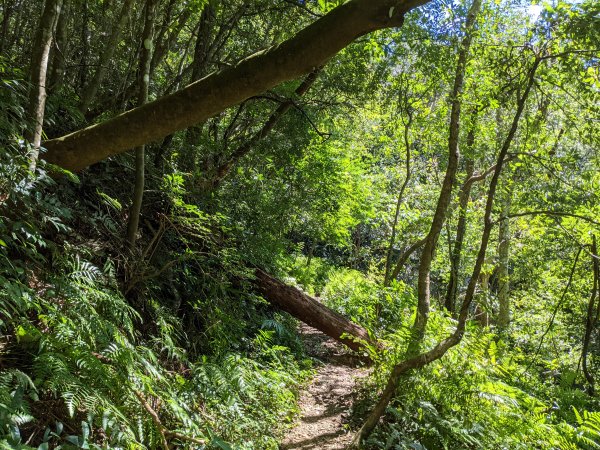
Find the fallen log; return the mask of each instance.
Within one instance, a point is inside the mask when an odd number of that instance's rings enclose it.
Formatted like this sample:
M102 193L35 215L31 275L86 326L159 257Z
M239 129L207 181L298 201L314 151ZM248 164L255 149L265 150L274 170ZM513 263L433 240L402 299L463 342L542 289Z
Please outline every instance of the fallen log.
M340 314L327 307L314 298L308 295L297 288L286 284L259 269L256 269L254 283L258 291L268 302L310 326L315 328L327 335L346 345L353 350L361 350L365 342L375 346L377 345L364 328L352 322Z

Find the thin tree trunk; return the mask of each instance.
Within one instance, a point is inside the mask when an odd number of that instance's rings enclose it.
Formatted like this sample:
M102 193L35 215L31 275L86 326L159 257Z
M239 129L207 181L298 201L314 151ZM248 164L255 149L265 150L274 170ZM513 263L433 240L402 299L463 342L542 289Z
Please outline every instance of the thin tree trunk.
M497 326L501 329L505 329L508 325L510 321L509 284L509 275L508 271L510 242L510 219L509 219L511 204L511 190L507 189L506 196L503 200L502 210L499 224L498 267L498 303L499 307L497 321Z
M53 36L56 25L62 6L62 0L47 0L41 17L32 52L32 58L30 70L30 89L28 107L28 117L31 124L26 136L32 147L29 155L30 163L30 171L35 171L41 143L42 131L44 118L46 97L46 83L49 55L52 43Z
M464 183L462 187L459 196L459 215L456 233L456 237L450 260L451 266L450 278L448 284L445 300L445 306L449 313L454 313L458 290L461 261L461 256L466 230L467 209L470 198L471 184ZM473 175L473 163L471 159L467 163L467 180Z
M7 54L15 45L19 45L19 41L24 29L26 29L28 16L30 16L31 12L23 0L17 0L13 6L13 10L15 13L13 16L13 25L8 27L13 29L7 39L7 41L4 45L4 50Z
M430 307L430 271L438 238L444 223L450 201L459 161L459 145L461 106L463 89L466 71L467 61L476 21L481 5L481 0L473 0L467 15L465 26L466 31L459 51L454 83L451 95L451 108L448 147L448 164L429 233L426 238L420 261L418 279L418 300L417 311L413 328L414 338L414 344L408 353L416 351L424 335L428 319Z
M306 267L310 267L312 260L312 259L314 255L314 251L316 246L316 241L315 243L314 241L310 243L308 254L307 256Z
M192 13L192 9L185 4L186 10L180 15L176 25L173 27L165 41L164 37L157 36L155 40L155 46L151 62L151 67L150 72L154 73L156 68L160 65L164 58L168 54L168 50L177 39L182 29L183 29ZM130 84L126 79L124 85L120 90L120 94L116 98L106 99L94 108L94 112L89 111L86 116L89 120L113 105L118 103L125 104L137 93L137 80L133 80ZM192 35L186 45L180 59L180 66L187 59L189 43L194 39ZM173 91L173 86L178 86L174 89L179 89L179 82L173 81L165 91L165 95ZM167 22L163 26L171 29L171 24ZM178 74L174 79L181 81L181 78ZM165 29L163 34L167 32Z
M174 21L173 16L173 10L177 0L168 0L168 2L165 6L161 24L155 27L155 42L154 49L150 65L153 73L156 66L154 63L156 57L160 55L160 59L167 50L167 38L164 36L168 34L170 35L169 30L172 26ZM189 8L187 8L187 4L183 4L184 11L191 12ZM178 33L182 30L176 27Z
M474 164L472 156L470 153L474 144L475 136L475 124L472 124L468 134L466 143L468 155L466 161L466 177L465 181L461 187L459 195L459 214L456 232L456 236L450 259L451 271L444 303L446 310L454 314L458 289L462 250L466 229L467 208L469 203L472 184L470 180L474 172Z
M376 30L401 26L405 13L429 0L352 0L339 6L299 32L289 40L248 57L235 66L210 75L177 92L136 108L107 121L45 143L47 160L69 170L81 170L96 162L138 146L154 141L174 132L202 122L228 108L281 83L311 72L359 37Z
M406 168L404 181L400 189L396 203L395 213L392 225L390 239L386 256L384 280L384 286L389 286L391 281L390 272L392 263L391 259L392 259L393 248L396 238L396 230L398 222L400 209L402 203L405 190L410 180L411 172L410 157L411 159L410 150L410 145L408 137L409 130L412 123L412 115L407 107L408 120L404 125L404 131L403 135L404 141L406 160Z
M82 11L81 42L82 48L80 57L78 78L79 84L78 89L82 90L87 83L87 79L88 73L87 69L89 54L89 42L91 33L89 26L89 7L88 0L82 0Z
M3 22L2 26L4 35L0 43L0 47L2 54L10 54L15 43L18 42L19 36L23 29L22 17L27 14L27 7L23 4L23 0L4 0L4 9Z
M399 257L394 269L391 274L389 281L391 284L391 281L397 278L400 272L408 260L411 255L417 250L425 244L426 238L424 238L417 241L406 249Z
M71 0L63 0L63 5L62 10L57 22L56 31L56 38L52 55L52 68L48 83L49 91L55 92L61 89L64 77L66 60L65 55L67 43L67 22L69 18L69 14L71 5Z
M491 274L487 271L485 272L481 271L479 275L480 294L478 297L475 312L475 319L483 326L489 326L489 315L487 312L491 310L490 303L490 295L489 282ZM483 266L488 267L493 263L492 259L490 255L487 255L485 260Z
M9 41L8 32L10 20L14 9L19 5L13 4L13 0L3 0L2 9L2 23L0 27L0 54L4 54L5 50L7 54L10 49L8 47Z
M210 190L215 189L237 163L242 158L249 153L256 144L267 136L275 127L283 115L293 107L295 99L303 96L310 88L314 83L323 67L318 67L306 77L300 85L295 89L293 97L281 103L278 107L269 117L261 129L248 140L231 153L227 161L219 165L209 177L205 184L205 189Z
M185 26L190 17L192 12L191 8L186 6L184 11L178 17L175 27L170 31L166 37L160 36L157 39L157 45L151 61L151 73L155 70L163 60L181 32L181 31ZM172 26L170 23L166 23L163 28L164 28L163 33Z
M484 219L484 225L479 250L470 280L461 307L456 328L453 333L430 350L411 357L394 366L382 395L369 416L354 438L349 448L355 449L359 447L360 443L371 434L395 393L403 376L412 370L421 368L430 363L444 356L447 351L461 341L465 331L470 306L473 300L480 273L486 257L486 252L494 222L492 220L492 211L499 178L509 149L516 133L521 116L528 97L535 80L535 74L542 60L537 56L529 72L527 84L522 94L517 101L517 109L511 127L499 153L488 191Z
M194 82L204 76L208 68L208 51L212 39L214 23L214 12L211 4L206 4L203 8L198 26L193 59L191 66L191 81ZM179 169L185 172L195 172L197 159L196 158L196 149L199 143L204 122L189 127L186 131L185 138L185 145L179 155Z
M159 0L146 0L144 27L142 35L142 44L138 80L139 86L138 101L138 105L142 105L147 102L151 72L150 71L153 46L154 20L156 6ZM133 247L136 237L139 224L139 220L142 203L145 180L145 146L142 145L135 149L135 182L133 200L127 230L127 239L129 244Z
M130 13L134 0L124 0L121 8L117 16L117 20L114 26L103 50L98 60L98 65L93 77L83 90L80 101L79 109L82 113L86 113L101 84L103 81L108 69L108 66L120 41L121 35Z
M212 5L206 4L203 9L201 14L196 41L196 44L194 48L194 55L192 63L192 71L191 80L192 82L196 81L206 74L208 66L208 50L212 39L215 15Z
M588 359L589 347L592 333L598 322L598 317L595 308L596 297L598 296L600 271L600 265L598 259L598 253L597 249L596 236L593 236L591 251L592 255L593 282L591 295L588 304L586 319L586 324L581 355L583 372L586 379L589 384L589 391L592 396L595 392L595 381L594 377L590 371L588 365Z

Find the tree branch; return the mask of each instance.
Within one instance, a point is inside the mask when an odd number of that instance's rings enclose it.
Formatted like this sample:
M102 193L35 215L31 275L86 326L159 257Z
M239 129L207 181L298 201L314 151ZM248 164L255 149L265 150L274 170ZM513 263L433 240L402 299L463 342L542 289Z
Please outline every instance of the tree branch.
M144 398L141 393L134 389L134 393L144 408L151 417L153 422L161 435L163 448L166 450L170 449L167 439L167 437L188 441L200 445L206 445L207 441L206 440L197 438L180 433L168 430L161 422L157 412L154 410Z
M588 217L580 215L573 213L559 211L543 210L536 211L531 211L516 213L512 213L506 216L510 218L528 216L543 215L563 217L570 217L577 218L595 225L600 226L600 222L594 220ZM499 221L495 221L496 224Z

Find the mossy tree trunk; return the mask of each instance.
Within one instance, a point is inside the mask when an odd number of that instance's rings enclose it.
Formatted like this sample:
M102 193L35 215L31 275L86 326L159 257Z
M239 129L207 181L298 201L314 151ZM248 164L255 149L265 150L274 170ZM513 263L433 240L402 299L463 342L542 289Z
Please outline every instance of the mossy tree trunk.
M47 161L73 171L81 170L108 157L156 140L204 121L228 108L265 91L285 81L295 79L314 70L359 37L374 31L402 25L405 13L430 0L352 0L336 8L299 32L287 41L256 53L239 62L236 66L212 74L174 93L133 109L109 120L45 143Z

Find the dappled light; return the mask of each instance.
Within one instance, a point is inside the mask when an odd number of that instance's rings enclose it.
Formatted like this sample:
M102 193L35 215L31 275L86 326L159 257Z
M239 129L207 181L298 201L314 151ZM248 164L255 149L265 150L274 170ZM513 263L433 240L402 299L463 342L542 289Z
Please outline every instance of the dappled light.
M0 0L0 449L384 450L389 449L438 450L587 450L600 447L600 42L599 1L395 0Z

